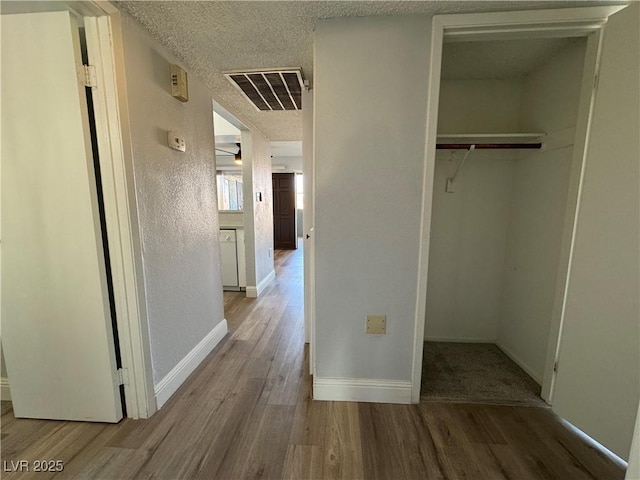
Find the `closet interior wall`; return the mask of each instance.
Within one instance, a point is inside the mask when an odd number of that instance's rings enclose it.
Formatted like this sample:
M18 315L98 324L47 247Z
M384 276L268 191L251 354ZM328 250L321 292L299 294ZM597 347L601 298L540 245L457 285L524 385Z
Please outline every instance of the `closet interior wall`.
M446 179L453 176L465 151L438 150L436 156L425 331L425 340L485 343L495 343L538 382L542 381L554 300L569 187L573 145L586 43L585 39L576 39L525 76L495 79L441 79L438 134L545 132L542 150L484 150L472 152L455 181L455 193L445 193Z

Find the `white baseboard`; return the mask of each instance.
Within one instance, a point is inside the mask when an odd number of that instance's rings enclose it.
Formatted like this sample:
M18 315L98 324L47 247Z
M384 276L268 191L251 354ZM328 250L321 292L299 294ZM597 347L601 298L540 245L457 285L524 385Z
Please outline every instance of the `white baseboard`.
M408 381L384 380L353 379L347 378L320 378L314 377L313 384L313 396L314 400L338 401L348 401L405 404L411 404L411 394L412 384Z
M495 343L495 338L482 338L460 337L449 337L429 336L425 336L424 341L440 342L463 343Z
M273 279L275 279L275 270L273 270L256 286L246 286L246 296L252 298L257 298L264 290Z
M188 377L200 364L204 359L216 346L224 337L228 333L227 321L224 319L215 327L155 386L155 393L158 410L160 409L178 389Z
M530 376L540 385L542 385L542 378L537 374L524 362L520 358L514 354L507 348L498 342L496 341L495 343L497 347L515 363L521 368Z
M0 379L0 399L3 401L10 401L11 399L11 395L9 386L9 382L8 378L4 377L3 377L1 378Z

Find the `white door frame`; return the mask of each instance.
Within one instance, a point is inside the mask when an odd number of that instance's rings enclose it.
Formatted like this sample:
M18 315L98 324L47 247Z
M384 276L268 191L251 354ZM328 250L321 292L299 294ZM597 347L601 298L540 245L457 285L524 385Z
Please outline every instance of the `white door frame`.
M431 226L433 183L435 168L435 148L436 142L443 42L445 37L450 41L463 41L526 38L582 37L596 33L589 41L587 54L592 53L591 58L585 62L585 74L587 67L591 69L586 81L592 82L597 69L601 40L600 33L609 16L622 9L624 5L579 8L471 14L437 15L433 17L430 50L430 62L427 104L426 137L422 195L421 235L414 330L414 339L412 369L412 403L419 403L422 372L422 366ZM585 158L593 97L591 88L585 89L583 85L574 152L574 166L578 163L578 175L572 170L572 180L577 184L576 193L577 202L566 209L571 219L565 223L562 252L568 262L563 265L564 274L557 278L563 282L557 290L549 342L551 352L547 357L543 387L543 398L550 400L553 386L553 366L556 360L560 334L568 265L571 257L573 230L578 206L583 162Z
M96 11L93 15L85 15L84 20L89 60L95 67L97 83L92 92L107 230L119 341L124 379L125 401L128 418L149 418L157 409L153 379L150 344L143 274L142 259L136 203L126 91L126 86L119 11L108 2L90 2Z
M97 0L79 1L68 0L61 2L23 2L12 6L13 13L31 13L66 10L84 19L88 53L90 60L95 66L97 85L92 91L107 229L111 263L119 341L121 355L127 416L131 418L149 418L157 409L154 388L139 231L138 225L126 89L126 83L119 10L108 1Z

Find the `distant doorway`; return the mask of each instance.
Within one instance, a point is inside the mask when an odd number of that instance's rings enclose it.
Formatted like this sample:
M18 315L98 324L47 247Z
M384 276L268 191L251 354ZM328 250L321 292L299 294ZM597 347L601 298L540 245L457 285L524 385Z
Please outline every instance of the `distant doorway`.
M295 177L295 173L272 173L273 197L274 246L275 249L297 249L296 211L296 200Z

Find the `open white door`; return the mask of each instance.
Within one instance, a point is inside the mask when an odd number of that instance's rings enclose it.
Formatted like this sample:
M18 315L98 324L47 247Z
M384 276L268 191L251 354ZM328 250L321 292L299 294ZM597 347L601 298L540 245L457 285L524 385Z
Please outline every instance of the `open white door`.
M304 212L303 216L304 248L304 320L305 342L309 344L309 374L314 375L315 356L314 327L315 261L315 238L314 225L315 221L314 188L314 131L313 122L314 116L313 91L306 90L302 92L303 116L303 194Z
M115 356L102 241L84 87L79 83L80 47L77 24L68 12L1 15L2 59L1 85L2 221L2 338L15 416L33 418L116 422L123 417Z
M640 4L633 2L631 6L611 16L605 28L600 67L575 231L566 295L553 405L555 411L621 457L628 459L640 391L640 281L638 241L640 237L640 167L639 163L640 101Z

